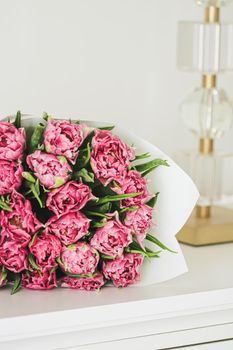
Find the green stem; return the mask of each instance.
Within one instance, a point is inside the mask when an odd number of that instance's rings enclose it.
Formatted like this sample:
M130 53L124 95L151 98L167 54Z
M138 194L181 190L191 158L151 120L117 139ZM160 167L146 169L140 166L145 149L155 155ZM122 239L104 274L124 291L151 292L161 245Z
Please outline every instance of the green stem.
M172 253L177 253L166 246L160 241L155 237L153 235L147 234L146 237L147 240L155 244L161 248L161 249L166 250Z
M103 218L107 218L108 216L102 213L97 212L93 211L84 211L84 212L86 215L95 216Z
M104 204L105 203L119 201L130 198L136 197L142 194L142 192L140 192L136 193L124 194L112 196L107 196L100 198L96 201L96 205Z

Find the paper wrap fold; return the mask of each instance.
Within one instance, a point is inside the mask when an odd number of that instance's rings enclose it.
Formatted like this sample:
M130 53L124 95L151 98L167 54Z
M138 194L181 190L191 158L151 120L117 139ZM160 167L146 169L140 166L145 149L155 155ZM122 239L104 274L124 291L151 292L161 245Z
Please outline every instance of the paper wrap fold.
M165 251L162 252L159 259L155 258L148 261L145 258L141 273L141 280L136 286L143 286L153 284L171 279L186 272L187 268L181 249L177 241L175 236L186 222L194 207L199 196L198 190L188 175L169 157L159 149L150 143L135 135L117 126L112 131L116 134L129 145L134 145L137 154L150 152L152 158L161 158L167 160L170 166L166 167L161 166L148 175L147 178L150 179L149 188L152 193L160 192L159 197L154 210L154 219L153 217L154 226L150 233L153 234L166 245L178 253L176 254ZM23 117L22 125L28 128L36 125L41 122L41 118L28 116ZM97 127L109 125L108 123L101 122L81 121L90 126ZM149 241L146 246L150 246ZM155 244L152 249L156 249Z

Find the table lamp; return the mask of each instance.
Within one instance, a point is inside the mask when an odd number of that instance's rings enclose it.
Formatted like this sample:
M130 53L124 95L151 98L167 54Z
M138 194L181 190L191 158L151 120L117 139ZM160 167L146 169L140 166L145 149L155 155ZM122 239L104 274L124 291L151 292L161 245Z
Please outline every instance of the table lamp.
M180 107L180 114L186 126L199 140L199 149L189 154L191 175L200 192L200 198L195 210L187 223L177 236L180 242L196 246L227 242L233 241L233 211L213 205L216 193L220 191L219 184L221 184L223 153L214 150L217 139L223 136L232 126L233 118L233 104L225 91L217 86L217 74L233 70L233 23L220 23L220 11L222 6L228 5L232 0L195 0L196 4L204 8L204 22L179 22L178 29L177 63L180 70L198 72L202 75L201 86L195 89L183 102Z

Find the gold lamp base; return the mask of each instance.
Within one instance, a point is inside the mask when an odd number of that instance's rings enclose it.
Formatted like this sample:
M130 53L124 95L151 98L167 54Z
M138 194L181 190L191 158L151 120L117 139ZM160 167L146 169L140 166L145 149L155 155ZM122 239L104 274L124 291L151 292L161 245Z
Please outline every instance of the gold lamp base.
M176 236L179 242L194 246L201 246L222 243L233 242L233 210L220 207L213 206L211 209L211 217L207 218L197 218L195 210L192 214L190 218L186 224L180 232Z

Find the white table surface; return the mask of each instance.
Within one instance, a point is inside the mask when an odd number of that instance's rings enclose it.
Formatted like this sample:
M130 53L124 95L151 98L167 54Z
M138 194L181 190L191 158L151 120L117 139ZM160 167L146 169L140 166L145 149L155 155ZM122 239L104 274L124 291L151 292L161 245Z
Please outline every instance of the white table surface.
M65 349L71 348L93 349L109 347L109 342L122 341L132 338L141 339L152 336L157 337L156 345L153 341L153 349L160 349L175 345L185 345L197 342L195 334L190 337L193 341L178 337L175 340L174 335L184 331L188 334L189 330L202 329L198 334L211 330L209 338L206 332L199 342L227 339L233 338L233 243L213 246L195 248L187 246L182 247L189 269L188 273L167 282L147 287L133 287L124 289L104 288L100 293L74 291L65 289L58 289L46 292L23 290L11 297L7 289L0 290L0 348L5 350L10 349L29 349L32 345L36 349ZM210 327L216 327L215 331ZM101 343L100 347L95 346Z

